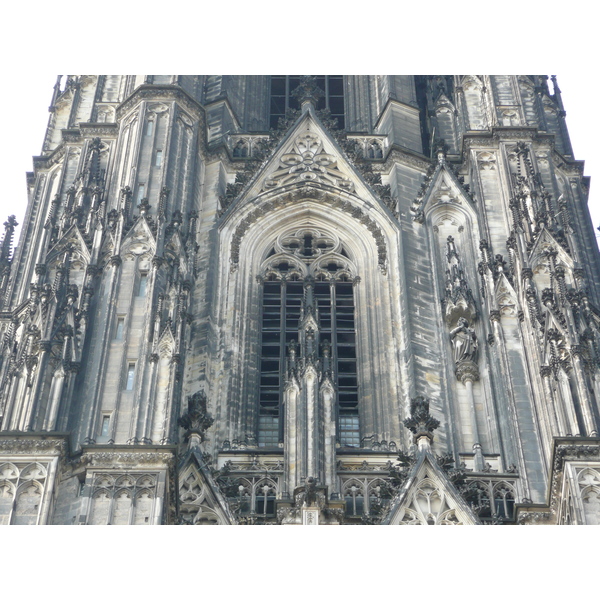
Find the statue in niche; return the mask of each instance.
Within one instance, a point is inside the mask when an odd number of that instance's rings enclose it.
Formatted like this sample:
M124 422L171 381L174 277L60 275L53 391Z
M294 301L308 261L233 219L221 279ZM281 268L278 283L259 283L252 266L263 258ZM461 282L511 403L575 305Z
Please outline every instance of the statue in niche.
M477 359L478 341L474 329L470 326L468 321L463 316L459 319L456 327L450 331L450 337L453 349L453 357L456 364L467 361L476 363Z

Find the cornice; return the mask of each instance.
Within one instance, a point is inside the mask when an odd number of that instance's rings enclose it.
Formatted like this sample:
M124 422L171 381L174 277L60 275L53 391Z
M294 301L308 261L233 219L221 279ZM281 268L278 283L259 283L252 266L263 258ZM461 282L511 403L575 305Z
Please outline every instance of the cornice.
M20 454L33 455L37 456L41 455L48 456L64 456L68 454L69 449L68 434L61 432L54 433L44 432L35 433L31 432L5 431L0 433L0 455Z
M119 123L100 123L88 122L86 123L79 123L79 127L84 137L92 137L115 138L118 136L119 128Z
M394 164L398 163L425 171L431 166L434 162L426 157L425 155L417 153L406 148L400 146L396 144L392 144L383 164L388 174ZM376 162L372 160L372 164L375 171Z
M177 85L163 85L143 84L134 90L134 92L119 105L116 110L116 114L117 122L121 120L134 106L143 100L153 99L154 100L177 101L190 112L194 114L199 121L202 127L204 123L205 108L182 88Z
M174 467L176 460L177 446L173 444L160 446L156 445L101 445L96 444L83 446L80 455L75 458L73 462L75 466L80 465L99 468L118 467L133 468L139 465L146 469L150 466L163 467Z
M384 116L389 109L391 105L397 105L410 110L418 116L420 113L420 109L414 106L389 97L384 107L381 111L373 128L375 131L379 127Z

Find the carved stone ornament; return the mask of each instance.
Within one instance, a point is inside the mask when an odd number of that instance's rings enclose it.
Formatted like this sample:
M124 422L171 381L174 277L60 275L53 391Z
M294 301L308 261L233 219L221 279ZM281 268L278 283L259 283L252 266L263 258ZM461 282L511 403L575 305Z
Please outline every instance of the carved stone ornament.
M348 178L343 175L337 166L337 161L335 157L324 152L322 140L315 133L304 132L296 137L292 151L282 156L277 170L265 181L264 189L269 189L294 183L306 181L314 181L338 187L350 192L354 190L354 185Z
M404 420L404 425L418 438L422 436L426 436L432 438L432 432L439 427L440 422L429 414L429 400L420 395L411 399L410 408L411 417Z
M200 436L200 442L204 441L204 432L213 424L214 420L207 412L207 400L205 392L202 390L188 397L188 407L187 412L182 415L178 420L178 424L186 430L185 439L188 440L192 434L196 434Z
M452 344L454 361L457 366L462 362L468 361L474 363L477 361L478 341L474 329L469 326L469 322L464 318L460 318L455 328L450 331L450 337Z
M296 98L301 106L304 102L311 102L315 108L319 99L320 98L325 96L324 91L319 88L317 84L317 80L315 76L301 76L299 86L292 92L292 96Z
M105 467L116 465L133 465L144 464L146 467L151 465L172 467L175 463L175 456L171 450L167 450L163 452L137 451L122 451L104 452L85 449L83 454L78 458L74 460L72 464L76 464Z
M15 438L11 439L0 439L0 454L65 454L67 449L67 442L63 439L24 439Z
M387 249L382 231L375 221L371 219L365 211L349 201L341 198L337 195L327 193L313 186L308 182L307 186L293 192L289 192L269 200L265 200L262 204L247 215L237 227L232 239L230 260L231 264L231 272L235 271L239 263L241 242L244 235L260 217L278 208L284 207L299 201L310 199L315 199L324 204L348 213L366 227L371 233L377 246L378 258L378 265L383 274L387 274Z

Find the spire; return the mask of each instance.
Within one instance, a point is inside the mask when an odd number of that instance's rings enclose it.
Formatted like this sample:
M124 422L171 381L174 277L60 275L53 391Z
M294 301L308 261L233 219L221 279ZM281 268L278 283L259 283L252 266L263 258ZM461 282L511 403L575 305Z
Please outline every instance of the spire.
M4 236L2 241L0 244L0 264L4 264L4 263L9 261L13 238L15 228L18 224L14 215L9 215L8 220L4 223L5 231Z

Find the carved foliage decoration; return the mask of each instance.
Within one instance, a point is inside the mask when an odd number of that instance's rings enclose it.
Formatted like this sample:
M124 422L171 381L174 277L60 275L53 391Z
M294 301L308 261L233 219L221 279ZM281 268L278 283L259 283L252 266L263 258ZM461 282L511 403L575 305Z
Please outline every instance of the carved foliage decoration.
M313 181L330 185L341 188L347 191L354 191L354 184L338 169L337 160L333 155L327 154L324 150L322 141L318 135L308 132L304 132L296 137L292 150L281 157L279 167L270 177L265 180L264 189L270 189L276 187L304 181Z

